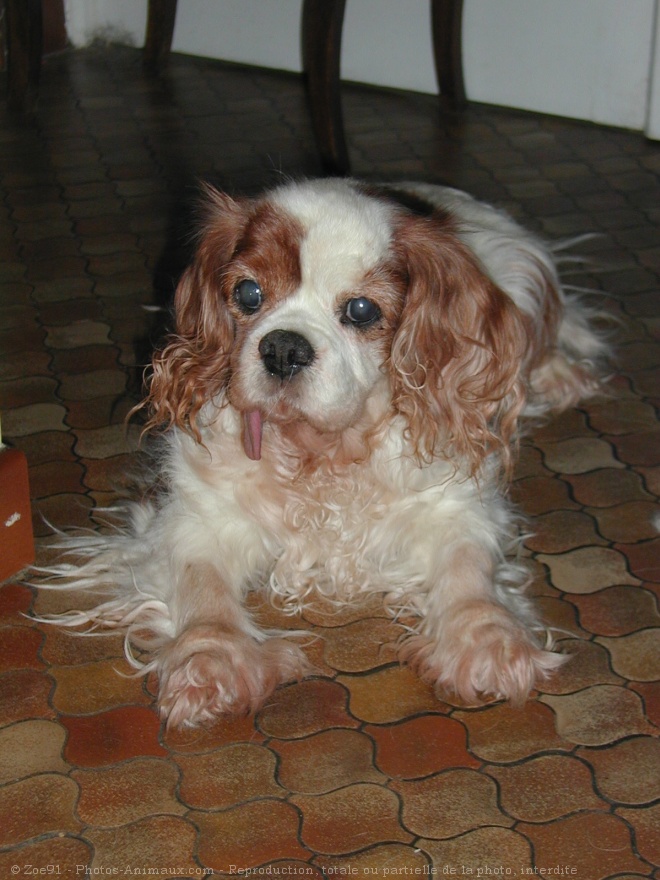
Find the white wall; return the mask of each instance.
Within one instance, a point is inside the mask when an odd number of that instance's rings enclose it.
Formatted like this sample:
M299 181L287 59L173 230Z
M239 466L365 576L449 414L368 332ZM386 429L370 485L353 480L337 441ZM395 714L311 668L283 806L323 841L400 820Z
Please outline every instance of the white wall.
M648 104L645 131L648 137L660 140L660 2L658 2L656 8L654 51L651 64L650 75L650 82L648 94Z
M532 110L643 130L650 119L651 83L656 8L660 0L465 0L463 35L464 74L468 96L472 100ZM301 0L179 0L173 47L175 51L296 71L301 70L299 30ZM342 75L345 79L434 93L437 87L431 48L428 0L348 0L342 50ZM143 44L147 0L66 0L69 38L78 46L99 35L135 45ZM658 136L659 121L649 133Z

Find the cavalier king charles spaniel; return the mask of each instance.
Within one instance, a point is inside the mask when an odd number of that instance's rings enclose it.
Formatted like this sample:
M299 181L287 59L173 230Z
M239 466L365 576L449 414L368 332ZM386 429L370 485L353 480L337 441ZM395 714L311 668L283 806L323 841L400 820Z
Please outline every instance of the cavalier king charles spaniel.
M342 605L381 592L388 608L412 621L397 654L425 680L469 703L492 697L518 702L563 662L524 594L524 567L509 555L517 545L519 522L505 495L522 418L560 410L597 391L606 344L592 328L590 311L560 284L553 251L503 213L454 189L422 184L378 185L333 179L285 183L257 199L236 199L208 187L195 258L177 286L175 331L155 355L147 400L148 426L162 435L155 488L130 508L115 532L68 539L77 561L51 569L71 588L103 588L104 602L91 610L70 613L64 623L125 628L127 657L159 678L159 708L171 726L198 725L223 714L256 710L277 686L309 673L304 653L285 633L264 631L253 620L244 602L248 590L266 588L283 609L298 612L318 594ZM150 653L144 664L135 657L131 644Z

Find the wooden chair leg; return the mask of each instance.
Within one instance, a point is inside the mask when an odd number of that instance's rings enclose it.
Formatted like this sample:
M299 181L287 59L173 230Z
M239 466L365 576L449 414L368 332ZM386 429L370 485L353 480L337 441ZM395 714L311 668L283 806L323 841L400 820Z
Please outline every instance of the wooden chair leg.
M177 0L149 0L146 36L144 52L144 67L147 71L156 73L167 65L171 48L177 7Z
M34 109L37 100L42 59L43 37L42 12L41 0L6 0L7 27L8 75L8 102L11 109L28 112Z
M456 110L464 108L467 103L463 77L462 54L462 28L463 0L431 0L431 13L434 56L441 101L449 108Z
M304 0L302 16L302 51L312 123L323 165L327 173L345 176L349 171L350 165L344 132L340 88L340 55L342 31L346 0Z

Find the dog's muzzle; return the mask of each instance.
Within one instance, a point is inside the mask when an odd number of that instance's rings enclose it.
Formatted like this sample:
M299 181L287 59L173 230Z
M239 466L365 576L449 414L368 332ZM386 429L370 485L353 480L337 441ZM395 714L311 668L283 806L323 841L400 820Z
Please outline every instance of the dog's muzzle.
M258 348L264 366L268 373L282 380L290 379L305 368L311 365L315 358L315 351L307 339L299 333L292 331L277 329L268 333L261 339Z

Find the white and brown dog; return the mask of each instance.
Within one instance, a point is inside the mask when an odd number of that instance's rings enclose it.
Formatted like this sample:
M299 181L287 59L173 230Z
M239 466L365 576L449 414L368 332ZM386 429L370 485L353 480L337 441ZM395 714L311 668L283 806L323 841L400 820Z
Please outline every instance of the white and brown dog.
M196 256L175 293L176 331L155 357L149 394L150 428L165 428L159 462L161 490L133 506L118 532L71 539L69 549L87 561L55 569L67 588L105 587L108 599L93 610L70 614L64 622L126 627L128 657L131 641L152 653L143 669L159 674L161 711L171 725L195 725L221 714L256 709L276 686L306 674L305 656L291 639L258 629L245 607L246 590L264 587L294 612L319 593L343 603L378 590L389 606L416 616L417 624L400 645L400 657L427 680L471 702L485 695L519 701L564 660L552 648L522 591L521 565L506 559L516 539L516 519L501 488L511 468L520 417L561 409L596 391L605 344L591 328L588 311L560 285L551 251L506 215L453 189L417 184L381 188L346 179L287 183L255 200L237 200L209 189Z

